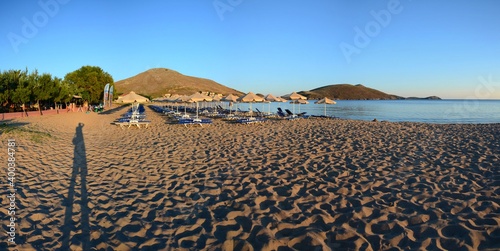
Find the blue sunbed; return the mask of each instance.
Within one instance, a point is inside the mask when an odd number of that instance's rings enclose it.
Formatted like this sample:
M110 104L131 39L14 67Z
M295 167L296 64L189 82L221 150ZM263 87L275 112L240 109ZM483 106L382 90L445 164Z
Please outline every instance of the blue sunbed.
M202 119L188 118L184 119L182 118L178 120L178 124L181 124L185 126L192 125L198 125L202 126L205 125L209 125L213 123L214 122L210 119Z

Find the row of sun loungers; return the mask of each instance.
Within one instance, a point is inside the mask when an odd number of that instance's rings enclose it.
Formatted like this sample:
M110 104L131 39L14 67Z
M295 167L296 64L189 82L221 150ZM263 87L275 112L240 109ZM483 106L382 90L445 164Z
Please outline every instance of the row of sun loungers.
M152 109L157 112L169 115L173 120L177 124L181 124L185 126L194 125L201 125L199 126L209 125L213 123L212 119L208 118L192 118L187 114L182 115L176 111L171 110L165 107L151 106ZM206 110L201 112L204 116L223 119L231 121L235 123L245 124L260 123L265 121L265 118L255 117L242 117L229 113L227 113L220 108L218 108L219 112L215 113L212 111L208 111ZM184 108L179 109L184 111Z
M297 114L292 113L288 108L283 111L280 107L276 114L263 113L257 109L257 112L244 112L240 110L240 114L244 113L246 116L235 115L232 111L222 109L222 107L216 107L218 108L206 109L200 112L202 114L208 117L221 118L239 124L256 124L266 122L267 118L272 116L283 119L292 120L300 118L304 118L315 117L313 116L308 116L305 112ZM175 110L164 107L153 105L149 107L156 112L166 114L171 117L174 123L186 126L186 127L191 125L200 126L210 125L214 122L209 118L193 118L186 112L194 113L195 110L182 107L180 110L184 110L184 113L179 112L179 108ZM119 125L122 129L129 128L133 126L149 128L148 127L151 122L152 121L146 120L145 109L143 105L133 104L131 109L114 122L115 125Z
M306 113L307 112L304 112L297 114L292 113L290 110L286 109L285 108L285 112L280 108L278 108L278 112L277 113L279 117L290 120L301 118L309 118L308 114L307 116Z
M206 125L210 125L214 122L210 119L206 118L193 118L189 115L186 113L182 113L172 110L169 109L165 107L155 106L150 106L153 110L160 113L169 115L172 119L173 119L174 123L186 126L186 127L192 125L198 125L202 126Z
M151 122L151 121L145 119L145 110L143 105L135 104L133 104L131 109L120 118L115 121L114 124L120 126L121 129L129 128L132 126L136 126L139 128L143 127L148 128L148 127Z
M198 112L205 117L211 117L209 118L193 118L187 113L196 113L195 109L184 107L170 108L159 106L149 106L156 112L168 115L172 119L171 121L176 124L180 124L185 126L194 125L199 125L201 126L213 124L212 118L220 118L236 124L255 124L262 123L273 117L279 119L296 120L294 119L315 117L317 116L309 116L304 112L297 114L292 113L291 110L278 108L277 114L264 113L257 109L257 112L253 111L247 112L240 110L238 114L236 114L232 111L218 107L206 109Z
M189 125L199 125L201 126L206 125L210 125L214 122L210 119L206 119L192 118L180 118L182 119L178 119L178 124L181 124L187 127Z
M242 118L237 120L236 122L242 124L246 124L261 123L266 121L267 119L260 117L252 117L248 118Z

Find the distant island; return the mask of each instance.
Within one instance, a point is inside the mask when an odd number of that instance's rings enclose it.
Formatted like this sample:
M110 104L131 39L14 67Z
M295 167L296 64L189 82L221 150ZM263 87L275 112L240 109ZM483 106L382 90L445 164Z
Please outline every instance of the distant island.
M298 93L305 96L309 99L320 99L326 97L333 99L340 100L403 100L407 99L412 100L440 100L441 98L434 96L426 97L422 98L414 97L410 97L406 98L401 96L390 94L374 89L366 87L360 84L355 85L347 84L336 84L332 85L325 86L307 91L302 91Z
M115 82L115 85L121 93L128 93L131 91L154 98L163 96L167 94L189 95L195 92L201 91L226 95L230 94L239 95L244 94L241 91L228 87L209 79L184 75L174 70L163 68L154 68L125 79ZM326 97L338 100L402 100L406 99L415 100L419 99L436 100L440 100L441 98L434 96L424 98L412 97L407 98L390 94L374 89L366 87L360 84L355 85L347 84L334 84L306 91L297 92L305 96L309 99L320 99Z
M423 98L417 97L411 97L405 98L403 99L412 100L441 100L441 98L437 96L431 96Z

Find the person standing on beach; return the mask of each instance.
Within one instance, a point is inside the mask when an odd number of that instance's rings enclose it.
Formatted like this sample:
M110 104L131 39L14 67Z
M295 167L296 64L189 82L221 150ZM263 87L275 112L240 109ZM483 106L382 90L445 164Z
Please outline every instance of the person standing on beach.
M25 110L25 106L24 102L21 106L21 107L23 111L23 113L27 118L28 114L26 108Z

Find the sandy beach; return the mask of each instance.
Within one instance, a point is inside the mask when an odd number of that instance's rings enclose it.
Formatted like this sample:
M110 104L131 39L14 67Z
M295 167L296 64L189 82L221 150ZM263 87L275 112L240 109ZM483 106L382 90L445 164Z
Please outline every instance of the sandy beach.
M2 192L0 213L4 232L8 232L7 141L14 138L16 143L16 193L17 210L16 245L9 245L5 233L0 241L0 249L38 250L500 250L500 124L480 125L445 125L317 119L302 119L294 121L270 121L256 125L235 125L217 119L212 126L191 127L169 124L166 117L146 108L146 114L151 123L148 129L132 127L124 130L110 123L125 113L124 109L101 115L94 113L72 113L15 119L7 122L15 125L16 130L1 133Z

